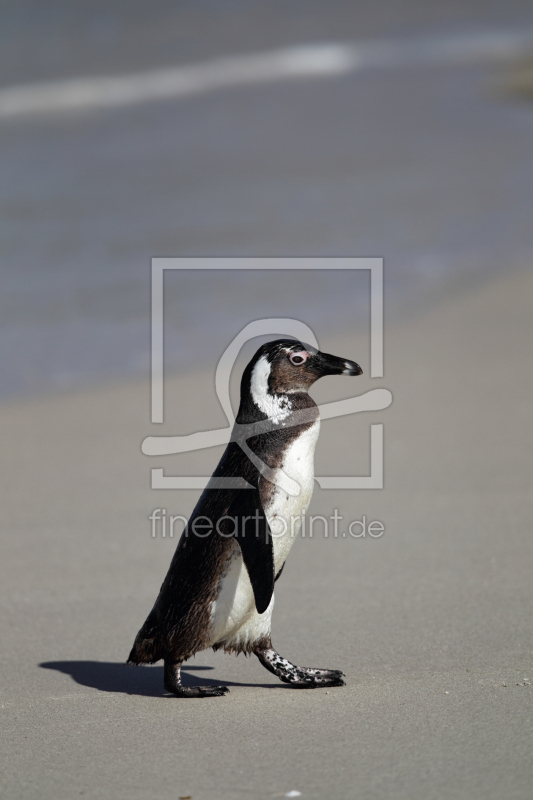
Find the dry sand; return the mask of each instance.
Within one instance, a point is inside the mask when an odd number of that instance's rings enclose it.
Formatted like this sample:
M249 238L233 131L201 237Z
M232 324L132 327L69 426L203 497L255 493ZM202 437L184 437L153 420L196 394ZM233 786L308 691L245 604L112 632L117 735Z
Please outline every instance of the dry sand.
M140 441L150 433L147 384L115 386L1 407L3 504L2 509L2 668L3 796L10 798L192 798L196 800L279 797L296 790L305 798L437 798L530 799L533 784L532 737L533 645L531 635L532 567L531 424L533 275L525 273L464 290L405 322L387 327L385 379L349 384L337 377L314 392L322 400L381 385L393 390L394 402L388 410L324 423L317 455L317 474L364 473L368 468L368 423L385 423L386 483L384 491L315 491L310 513L382 521L386 531L380 539L325 538L319 534L296 543L276 593L273 641L282 654L302 665L345 669L348 686L330 691L297 691L278 682L253 659L201 652L188 666L188 680L228 684L231 691L224 699L180 700L163 695L161 665L140 670L123 666L134 636L150 608L174 550L175 540L150 537L149 514L156 506L187 516L199 493L150 491L149 466L195 475L210 472L219 456L216 450L151 461L140 454ZM221 426L225 420L212 392L212 376L199 374L173 380L169 389L186 431ZM349 334L343 338L320 341L323 349L366 362ZM193 407L184 397L193 385L199 396Z

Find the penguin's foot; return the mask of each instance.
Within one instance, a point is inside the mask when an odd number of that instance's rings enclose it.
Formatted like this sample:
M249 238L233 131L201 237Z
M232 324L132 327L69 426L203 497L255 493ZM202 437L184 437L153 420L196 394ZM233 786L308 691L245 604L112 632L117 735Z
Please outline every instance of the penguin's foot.
M297 688L313 688L339 686L345 685L343 678L344 672L337 670L317 669L298 667L277 653L273 648L255 649L255 654L266 669L277 676L280 680Z
M182 685L181 680L181 662L175 663L165 660L164 665L164 688L170 693L178 697L205 697L222 696L230 691L226 686L201 686L187 687Z
M165 688L177 697L211 697L222 696L228 693L229 691L228 687L222 685L218 686L201 686L187 687L180 685L173 689Z

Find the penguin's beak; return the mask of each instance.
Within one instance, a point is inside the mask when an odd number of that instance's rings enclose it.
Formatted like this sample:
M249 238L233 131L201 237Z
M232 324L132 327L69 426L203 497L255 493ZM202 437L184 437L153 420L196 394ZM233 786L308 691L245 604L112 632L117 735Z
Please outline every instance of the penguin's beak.
M364 372L358 363L325 353L318 351L313 357L312 367L319 372L321 376L330 375L342 375L355 376L360 375Z

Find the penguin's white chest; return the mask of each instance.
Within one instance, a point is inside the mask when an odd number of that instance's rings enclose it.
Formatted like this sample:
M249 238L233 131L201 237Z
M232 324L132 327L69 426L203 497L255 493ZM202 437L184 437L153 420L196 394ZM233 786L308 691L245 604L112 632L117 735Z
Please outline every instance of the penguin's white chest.
M311 499L314 480L314 451L319 432L320 421L318 419L308 430L303 433L286 448L279 468L301 488L298 496L292 496L277 485L272 492L270 501L264 511L270 525L273 543L275 574L281 569L301 528L302 519ZM274 601L273 597L268 609L261 615L257 613L252 587L237 542L232 542L233 552L228 570L222 581L218 597L211 607L211 633L212 643L221 642L234 646L245 646L270 633L271 618Z
M302 516L307 510L312 496L314 481L314 452L320 428L319 420L297 437L286 449L279 469L300 487L299 495L290 495L279 485L275 486L270 502L264 510L270 526L273 541L275 569L276 573L281 569L301 528Z

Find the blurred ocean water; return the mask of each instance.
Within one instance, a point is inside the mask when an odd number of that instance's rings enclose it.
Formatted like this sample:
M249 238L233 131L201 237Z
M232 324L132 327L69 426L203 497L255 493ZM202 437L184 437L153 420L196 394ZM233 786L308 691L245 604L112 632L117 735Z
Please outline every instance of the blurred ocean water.
M297 80L228 87L206 94L139 105L3 120L0 126L1 187L0 398L4 399L148 373L150 338L150 257L155 256L384 256L386 317L417 313L445 291L457 291L498 271L527 267L533 253L533 208L532 106L511 100L494 89L505 65L496 57L394 65ZM216 3L209 4L204 39L196 12L188 5L175 17L164 3L156 4L143 39L143 14L132 12L129 28L117 10L96 12L85 38L76 27L76 12L50 19L40 41L37 24L24 26L8 3L4 14L12 37L1 35L4 88L41 80L147 69L171 62L170 29L175 31L176 63L282 45L316 41L319 30L343 42L366 24L368 35L394 34L399 47L418 33L413 2L410 21L377 24L369 11L334 23L313 5L306 30L297 33L289 9L283 37L266 28L261 36L247 15L239 24L251 32L245 49L228 26L216 38L216 19L226 19ZM166 358L170 369L192 369L210 362L252 318L293 316L311 325L320 340L339 330L364 327L368 320L368 275L330 271L322 273L186 273L167 275L165 290ZM477 4L466 5L468 20L427 20L420 35L427 47L445 37L488 31L533 29L524 3L502 4L493 21ZM36 47L25 59L12 43L25 34ZM87 35L103 56L100 64L87 44ZM78 5L79 20L90 19L87 5ZM49 42L58 43L55 62Z

